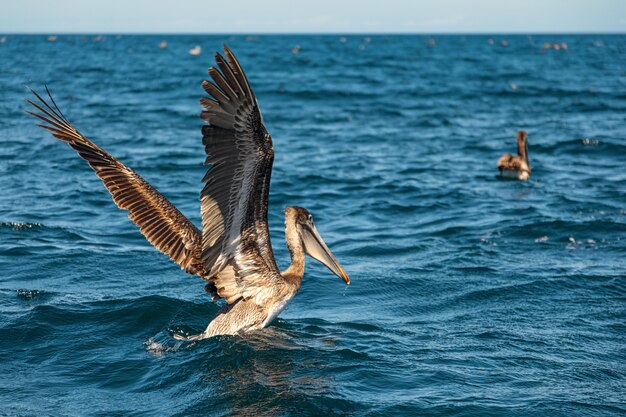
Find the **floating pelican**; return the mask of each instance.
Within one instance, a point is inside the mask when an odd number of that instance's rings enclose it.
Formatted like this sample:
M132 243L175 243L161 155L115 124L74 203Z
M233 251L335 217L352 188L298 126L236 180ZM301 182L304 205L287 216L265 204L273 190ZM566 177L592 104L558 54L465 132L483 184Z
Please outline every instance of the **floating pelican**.
M349 278L318 233L311 214L304 208L292 206L285 209L285 236L291 259L290 267L280 272L275 261L268 229L268 197L274 153L272 140L266 129L255 97L239 63L229 48L225 46L226 59L217 52L216 59L219 70L211 66L209 73L213 81L203 81L202 86L211 97L200 99L204 110L200 117L209 123L202 127L203 142L207 156L206 163L212 165L203 179L204 187L200 194L202 222L202 232L162 195L134 171L92 142L75 129L59 109L47 88L49 102L33 91L39 103L27 100L38 112L27 112L45 122L40 126L52 132L54 137L68 144L96 171L118 207L129 211L129 217L151 243L188 273L198 275L209 283L205 286L214 299L224 298L226 302L203 333L187 338L193 340L219 335L245 332L266 327L287 305L301 286L306 254L322 263L349 285Z
M530 162L528 158L528 151L527 134L524 130L517 133L517 151L518 155L514 156L510 154L503 155L499 160L497 166L500 171L500 176L507 178L511 178L524 181L528 179L531 173L531 169Z

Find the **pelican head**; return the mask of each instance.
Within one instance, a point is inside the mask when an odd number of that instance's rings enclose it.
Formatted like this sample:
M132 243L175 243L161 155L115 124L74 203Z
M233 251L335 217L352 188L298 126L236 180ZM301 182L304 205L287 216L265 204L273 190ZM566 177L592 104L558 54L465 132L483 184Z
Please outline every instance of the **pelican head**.
M527 158L528 152L528 145L527 141L528 135L526 131L519 131L518 130L517 135L518 155Z
M528 149L528 133L522 130L520 130L517 134L517 145L518 149Z
M527 132L522 130L517 132L517 141L518 145L526 146L527 144L527 140L528 136Z
M350 281L349 277L340 265L316 229L311 213L305 208L294 206L290 206L285 209L285 220L287 227L287 233L294 233L295 232L300 239L304 252L327 267L332 272L343 280L349 285ZM295 230L290 228L289 225L295 225Z

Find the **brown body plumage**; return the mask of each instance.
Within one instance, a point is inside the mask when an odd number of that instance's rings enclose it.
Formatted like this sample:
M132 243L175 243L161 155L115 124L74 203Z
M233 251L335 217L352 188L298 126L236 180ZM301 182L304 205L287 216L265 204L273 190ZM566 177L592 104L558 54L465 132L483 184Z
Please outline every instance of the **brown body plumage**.
M528 179L531 173L531 168L528 156L528 151L527 134L524 130L517 133L517 155L515 156L508 154L503 155L498 161L497 167L500 171L500 175L503 177L516 179L524 181Z
M211 67L208 72L214 82L204 81L202 85L210 97L200 99L204 109L200 117L209 123L202 128L207 164L212 165L203 179L205 185L201 192L202 232L155 189L136 173L89 140L74 128L61 112L49 93L50 103L33 91L39 103L27 100L38 112L27 112L45 122L40 126L52 132L54 137L68 144L93 168L111 194L118 207L129 211L129 217L152 244L189 273L198 275L208 282L207 289L214 299L224 298L227 302L204 332L189 339L199 339L221 334L233 334L265 327L282 311L299 289L304 272L304 253L320 261L348 284L348 277L318 234L309 211L300 207L289 207L285 210L286 240L291 256L291 264L283 273L278 270L272 249L267 224L268 196L274 153L272 141L264 125L254 94L235 56L225 46L226 59L218 53L216 59L219 69Z

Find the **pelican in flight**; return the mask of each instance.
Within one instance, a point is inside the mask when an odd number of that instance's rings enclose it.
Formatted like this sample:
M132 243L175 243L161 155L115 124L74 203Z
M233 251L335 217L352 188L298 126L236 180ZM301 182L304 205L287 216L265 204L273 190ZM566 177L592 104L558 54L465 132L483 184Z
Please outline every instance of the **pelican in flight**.
M517 180L526 181L529 177L531 173L531 168L528 156L528 145L527 140L528 136L525 131L519 131L517 134L517 157L507 153L499 159L497 166L500 172L500 176L504 178L519 179Z
M226 58L216 52L217 68L211 67L208 71L212 81L203 81L202 86L209 96L200 100L203 109L200 118L209 123L201 127L208 169L200 195L202 232L193 224L169 201L138 174L81 134L62 113L46 87L49 101L32 91L37 100L25 100L37 110L28 113L42 121L38 126L51 131L53 136L73 148L91 167L102 181L118 207L128 211L128 215L148 241L190 274L198 275L209 283L205 287L214 299L223 299L227 301L203 333L188 337L173 335L180 339L195 340L220 335L230 335L265 328L284 309L300 288L304 273L305 253L319 261L348 284L350 280L317 231L312 215L305 208L293 206L285 208L285 236L292 263L283 272L278 269L272 249L268 227L268 198L274 151L271 137L265 127L255 96L237 59L228 47L224 46Z

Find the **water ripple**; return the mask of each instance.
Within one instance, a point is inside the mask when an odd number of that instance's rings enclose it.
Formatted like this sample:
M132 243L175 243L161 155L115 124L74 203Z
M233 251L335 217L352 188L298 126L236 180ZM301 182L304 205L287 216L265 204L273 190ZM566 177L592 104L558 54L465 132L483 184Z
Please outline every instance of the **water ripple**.
M399 415L518 416L624 415L624 380L626 229L623 60L626 38L622 35L443 36L339 35L318 36L92 35L60 36L52 43L44 35L8 36L0 46L0 126L6 139L0 149L0 321L0 414L18 415L152 415ZM23 111L24 84L38 89L46 81L68 118L87 136L141 174L199 226L199 192L206 169L200 134L200 83L213 59L209 52L193 58L186 51L199 44L203 51L218 50L226 42L235 50L255 90L276 150L268 216L277 263L285 268L289 255L284 243L282 208L301 204L313 212L318 229L353 280L348 288L315 261L308 260L303 286L286 311L264 332L190 342L173 339L173 333L200 333L220 307L203 290L203 281L185 274L165 256L154 251L123 212L115 207L100 181L72 151L37 128ZM515 151L515 132L527 129L533 173L530 182L498 181L495 163L501 154ZM545 42L567 42L568 50L540 51Z

